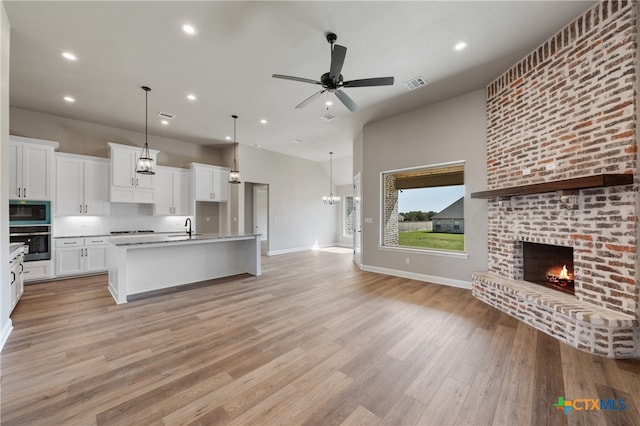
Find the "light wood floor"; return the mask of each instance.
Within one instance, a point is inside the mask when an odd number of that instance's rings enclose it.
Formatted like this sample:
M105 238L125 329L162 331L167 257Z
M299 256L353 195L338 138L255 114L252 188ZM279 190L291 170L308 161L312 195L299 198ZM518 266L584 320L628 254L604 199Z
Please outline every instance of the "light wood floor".
M269 424L337 424L444 425L448 424L505 425L639 425L640 361L611 361L579 352L473 299L471 291L363 272L353 265L349 254L320 251L264 257L262 277L247 276L116 306L107 292L105 275L29 285L12 317L14 329L1 355L1 424L20 425ZM625 411L571 411L566 415L552 407L560 395L568 399L586 398L625 399Z

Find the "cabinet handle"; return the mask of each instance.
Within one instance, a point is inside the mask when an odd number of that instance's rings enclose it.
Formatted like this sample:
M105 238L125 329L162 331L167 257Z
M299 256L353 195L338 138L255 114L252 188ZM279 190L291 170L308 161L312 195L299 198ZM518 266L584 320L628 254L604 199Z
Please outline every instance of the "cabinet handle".
M84 249L85 253L85 257L88 256L88 249L86 248Z
M85 205L84 208L84 212L86 215L87 211L87 205Z
M21 188L18 187L17 189L18 191L18 198L22 197L21 196Z
M79 208L79 213L82 213L82 205L80 205Z
M74 245L78 243L74 242L65 242L62 244L67 245Z
M12 286L15 282L16 276L14 272L12 271L11 270L12 278L11 284Z
M84 251L81 247L80 253L81 251L81 257L83 257L83 253Z
M24 271L24 264L22 263L20 263L21 270L20 273L21 275Z
M25 188L23 188L23 197L26 198L27 196L27 189Z
M136 182L136 186L135 184L136 187L139 186L139 182L137 177L135 180Z
M134 179L132 176L131 181L131 186L134 186Z

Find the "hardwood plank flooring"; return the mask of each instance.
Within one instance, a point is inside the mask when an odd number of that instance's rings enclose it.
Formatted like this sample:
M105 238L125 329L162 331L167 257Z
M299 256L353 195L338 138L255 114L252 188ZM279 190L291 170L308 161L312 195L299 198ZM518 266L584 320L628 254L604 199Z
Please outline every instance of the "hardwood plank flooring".
M27 285L24 295L12 316L14 329L0 356L0 421L2 425L348 425L352 424L379 425L621 425L640 424L640 360L607 360L580 352L474 299L467 290L360 271L351 261L351 254L319 250L263 258L263 276L254 277L246 275L195 285L176 291L166 291L122 305L114 305L104 275ZM624 400L624 410L570 410L567 415L553 407L558 398Z

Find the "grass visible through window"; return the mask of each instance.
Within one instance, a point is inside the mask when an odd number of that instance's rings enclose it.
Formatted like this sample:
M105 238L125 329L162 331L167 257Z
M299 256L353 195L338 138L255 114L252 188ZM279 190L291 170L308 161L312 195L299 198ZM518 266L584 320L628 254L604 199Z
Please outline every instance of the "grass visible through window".
M441 233L424 230L419 231L401 232L398 234L399 238L399 246L405 246L427 248L443 250L460 251L464 251L464 234Z

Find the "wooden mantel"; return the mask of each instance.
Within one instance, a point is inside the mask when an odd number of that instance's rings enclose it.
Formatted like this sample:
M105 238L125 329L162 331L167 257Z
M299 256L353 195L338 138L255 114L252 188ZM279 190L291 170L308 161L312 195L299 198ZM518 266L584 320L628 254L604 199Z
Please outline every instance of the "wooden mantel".
M591 176L534 184L523 185L519 186L471 193L470 197L484 199L498 197L507 197L545 193L563 190L574 190L632 184L634 179L633 174L600 174Z

